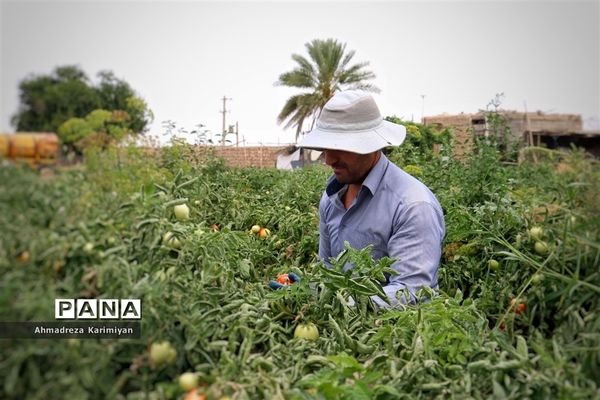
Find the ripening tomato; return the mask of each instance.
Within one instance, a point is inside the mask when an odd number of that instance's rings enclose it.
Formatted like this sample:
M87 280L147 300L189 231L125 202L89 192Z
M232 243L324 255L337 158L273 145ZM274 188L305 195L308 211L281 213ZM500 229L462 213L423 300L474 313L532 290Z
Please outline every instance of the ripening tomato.
M206 400L206 395L202 393L199 392L197 388L195 388L186 393L184 400Z
M264 239L270 236L271 234L270 230L266 228L260 228L259 232L258 234L260 238Z
M179 384L182 389L186 391L190 391L198 386L198 376L194 373L190 372L186 372L182 374L181 374L179 378Z
M510 306L515 309L514 310L515 314L520 314L525 312L526 311L526 307L525 303L521 302L520 301L517 305L516 302L518 301L514 298L513 297L510 301Z
M298 325L295 329L294 334L294 338L300 339L311 340L316 340L319 336L319 332L317 327L314 323L308 322L310 323L303 323Z
M288 274L281 274L277 276L277 282L283 285L290 285L291 283L290 279Z
M251 233L255 234L259 233L259 232L261 229L262 228L258 225L253 225L251 228Z
M30 255L29 251L25 250L19 254L17 258L20 263L27 263L30 259Z

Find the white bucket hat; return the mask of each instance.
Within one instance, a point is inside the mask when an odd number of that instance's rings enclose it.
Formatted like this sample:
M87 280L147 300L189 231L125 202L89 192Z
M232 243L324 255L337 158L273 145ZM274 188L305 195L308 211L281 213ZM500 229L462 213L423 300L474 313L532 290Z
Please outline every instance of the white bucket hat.
M364 91L353 90L336 93L325 105L316 123L316 127L305 136L297 146L304 148L323 150L341 150L361 154L367 154L389 146L397 146L403 143L406 136L406 130L404 126L383 120L379 110L372 96Z

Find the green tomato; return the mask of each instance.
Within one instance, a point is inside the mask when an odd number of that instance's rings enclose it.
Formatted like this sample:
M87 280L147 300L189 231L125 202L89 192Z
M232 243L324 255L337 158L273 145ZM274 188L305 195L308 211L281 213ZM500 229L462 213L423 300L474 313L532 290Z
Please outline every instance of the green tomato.
M498 270L500 266L499 262L493 259L490 259L488 262L488 264L489 268L493 271L497 271Z
M173 232L169 231L163 235L163 244L173 249L179 249L183 246L181 242L178 238L174 236Z
M319 332L317 326L313 323L307 323L299 324L295 329L294 334L294 338L300 339L311 340L316 340L319 336Z
M174 349L168 341L163 341L165 342L154 343L151 345L150 352L150 357L152 361L155 365L169 364L175 361L177 354L176 350Z
M537 241L541 240L544 235L544 232L542 228L540 227L532 227L529 231L531 238Z
M535 273L532 278L532 283L534 284L538 284L544 279L544 275L541 273Z
M198 385L198 376L194 373L190 372L186 372L186 373L181 374L178 381L181 388L186 392L191 390L197 387Z
M177 219L177 220L181 221L185 221L189 219L190 211L189 207L185 204L182 204L174 206L174 212Z
M86 254L90 254L92 253L94 248L94 244L90 242L88 242L84 245L83 249Z
M544 255L548 253L549 248L547 244L548 243L546 243L542 241L537 241L534 246L534 249L536 253L540 255Z

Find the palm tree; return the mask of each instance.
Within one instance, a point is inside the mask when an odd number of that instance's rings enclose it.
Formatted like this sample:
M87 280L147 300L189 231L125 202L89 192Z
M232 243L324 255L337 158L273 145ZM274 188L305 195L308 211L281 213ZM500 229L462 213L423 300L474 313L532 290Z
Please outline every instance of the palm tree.
M322 40L315 39L305 45L310 59L294 53L291 58L298 64L292 71L281 74L275 85L301 88L309 91L289 97L277 118L279 125L287 120L285 128L296 126L296 142L302 130L306 118L313 117L311 129L322 108L331 97L338 91L346 89L359 89L376 92L380 92L378 88L365 81L375 78L375 74L364 69L370 64L366 62L349 65L355 54L354 50L345 53L346 46L333 39Z

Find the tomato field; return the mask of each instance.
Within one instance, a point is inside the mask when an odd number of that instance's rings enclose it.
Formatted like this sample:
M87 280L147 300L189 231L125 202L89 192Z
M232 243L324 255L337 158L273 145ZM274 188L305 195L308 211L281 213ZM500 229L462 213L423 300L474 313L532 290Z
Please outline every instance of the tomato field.
M423 145L427 135L414 134L404 145L387 153L389 158L427 184L443 206L447 230L439 274L439 293L422 290L423 302L394 309L374 309L368 297L382 292L379 279L391 261L371 259L369 249L347 249L328 270L318 263L318 203L330 171L321 165L294 171L267 169L230 169L217 159L196 159L189 148L176 144L151 157L133 147L87 153L82 167L41 171L6 164L0 168L0 321L52 321L55 298L140 298L143 304L142 339L0 339L0 399L179 399L183 398L230 399L265 398L269 399L558 398L581 399L600 398L600 167L579 151L540 151L535 161L510 162L490 143L479 141L472 156L459 161L448 156L449 146L436 154ZM269 289L268 282L291 271L302 279L280 290ZM349 260L356 268L344 273L341 268Z

